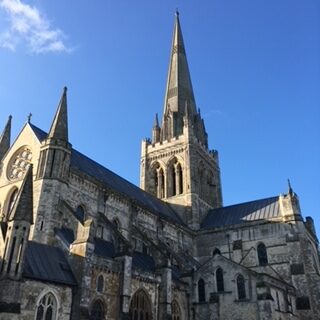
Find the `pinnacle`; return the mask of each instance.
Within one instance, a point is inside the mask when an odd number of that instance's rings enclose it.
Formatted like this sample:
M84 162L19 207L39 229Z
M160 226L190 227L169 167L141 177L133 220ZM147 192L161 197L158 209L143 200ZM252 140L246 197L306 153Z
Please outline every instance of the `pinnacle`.
M11 132L11 126L12 116L10 115L3 131L3 132L0 137L0 161L2 160L5 154L8 150L10 148Z
M21 220L33 223L33 176L32 171L33 173L33 167L31 163L28 168L22 184L21 186L16 200L9 217L9 221L15 220L16 221Z
M58 106L56 113L49 132L48 137L49 138L54 138L66 141L68 141L68 127L67 106L67 87L63 87L63 93Z

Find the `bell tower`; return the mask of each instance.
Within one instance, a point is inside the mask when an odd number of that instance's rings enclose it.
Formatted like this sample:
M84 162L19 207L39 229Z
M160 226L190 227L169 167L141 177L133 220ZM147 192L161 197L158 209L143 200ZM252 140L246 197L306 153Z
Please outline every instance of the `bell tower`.
M142 147L140 173L140 187L150 193L173 205L182 218L190 227L197 229L202 218L209 209L222 206L222 200L218 152L208 149L208 138L204 123L200 113L196 106L181 28L179 18L180 13L176 12L166 89L161 127L159 124L157 115L152 131L152 140L146 140L142 142Z

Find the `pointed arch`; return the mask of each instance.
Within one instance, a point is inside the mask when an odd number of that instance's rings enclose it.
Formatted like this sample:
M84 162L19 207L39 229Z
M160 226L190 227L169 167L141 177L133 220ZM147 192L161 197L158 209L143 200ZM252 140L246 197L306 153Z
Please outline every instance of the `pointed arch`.
M104 279L103 275L100 274L97 279L96 288L97 292L102 293L103 293L104 289Z
M89 320L105 320L105 316L106 312L104 303L99 299L98 299L94 301L90 309L90 315Z
M262 242L258 244L257 249L258 261L260 266L266 266L268 264L268 260L267 249L264 243L262 243Z
M36 305L35 320L58 320L59 300L57 294L52 290L48 289L45 289L39 296L37 300Z
M165 176L163 168L159 162L158 161L154 163L153 163L151 167L152 172L152 176L151 191L152 189L154 195L161 199L165 197Z
M151 301L148 295L145 291L144 289L140 289L136 291L132 297L130 304L129 315L129 319L132 320L152 320L152 314Z
M172 305L172 320L182 320L181 311L181 309L177 301L178 300L173 300Z
M205 284L204 280L201 278L200 280L199 278L198 285L198 301L200 302L204 302L206 301Z
M78 220L82 223L85 221L85 214L86 216L85 211L86 213L84 206L82 205L78 205L76 209L75 214Z
M242 274L238 274L237 278L236 276L237 293L238 299L241 300L246 299L246 292L245 279L243 275Z
M218 267L216 271L216 280L217 292L224 292L224 282L223 269L220 267Z
M183 170L182 164L175 155L167 163L167 195L170 196L175 196L183 193L183 183L184 185Z

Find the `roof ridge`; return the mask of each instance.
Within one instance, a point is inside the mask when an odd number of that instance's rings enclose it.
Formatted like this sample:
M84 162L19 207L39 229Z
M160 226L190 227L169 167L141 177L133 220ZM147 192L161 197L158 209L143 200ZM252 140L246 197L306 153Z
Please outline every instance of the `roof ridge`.
M211 212L215 210L227 208L230 208L242 205L245 205L261 201L269 200L273 199L277 199L280 197L278 196L273 196L271 197L270 197L259 199L254 200L250 201L243 202L230 205L216 208L210 210Z

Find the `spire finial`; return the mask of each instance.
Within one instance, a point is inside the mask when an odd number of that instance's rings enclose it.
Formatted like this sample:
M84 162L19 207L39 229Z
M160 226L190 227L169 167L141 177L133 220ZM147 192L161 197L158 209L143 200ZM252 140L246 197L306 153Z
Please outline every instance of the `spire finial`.
M65 85L63 89L63 94L66 94L67 92L67 87Z
M28 115L27 120L28 124L29 123L31 122L32 115L31 111Z
M293 195L293 190L291 184L290 179L288 179L288 193L291 195Z
M179 11L177 7L175 13L176 17L179 17Z
M157 112L155 115L154 127L159 127L158 114Z

